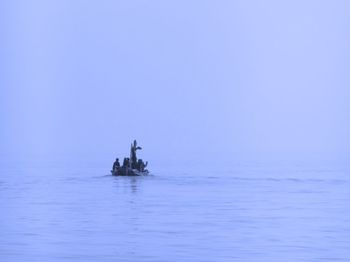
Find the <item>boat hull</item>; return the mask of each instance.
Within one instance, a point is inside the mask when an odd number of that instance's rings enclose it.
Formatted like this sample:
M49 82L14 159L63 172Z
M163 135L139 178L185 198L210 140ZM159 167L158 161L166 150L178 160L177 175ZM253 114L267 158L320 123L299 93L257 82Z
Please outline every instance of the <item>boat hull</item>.
M112 175L117 176L142 176L147 175L149 174L148 170L140 171L136 169L120 167L113 171L113 170L111 171Z

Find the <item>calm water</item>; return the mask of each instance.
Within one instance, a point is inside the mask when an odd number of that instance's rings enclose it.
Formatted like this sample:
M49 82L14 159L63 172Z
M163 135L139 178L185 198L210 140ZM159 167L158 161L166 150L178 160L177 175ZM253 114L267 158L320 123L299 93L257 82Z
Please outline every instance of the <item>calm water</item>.
M108 174L108 167L97 163L82 163L79 169L70 164L46 162L26 165L2 162L0 166L0 261L183 261L350 261L350 185L349 170L343 166L307 165L237 164L219 168L187 166L184 170L153 167L153 174L147 177L113 177Z

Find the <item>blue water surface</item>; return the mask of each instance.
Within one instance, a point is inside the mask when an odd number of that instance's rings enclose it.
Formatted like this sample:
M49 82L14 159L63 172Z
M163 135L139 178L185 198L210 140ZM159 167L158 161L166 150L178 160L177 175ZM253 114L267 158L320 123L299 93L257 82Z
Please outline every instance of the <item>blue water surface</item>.
M97 161L76 163L60 161L47 161L22 164L2 161L0 168L0 261L160 261L270 261L350 261L350 189L349 168L339 165L325 165L321 163L314 165L273 163L239 163L214 166L189 165L185 167L169 168L160 165L151 167L151 175L144 177L112 177L108 168Z

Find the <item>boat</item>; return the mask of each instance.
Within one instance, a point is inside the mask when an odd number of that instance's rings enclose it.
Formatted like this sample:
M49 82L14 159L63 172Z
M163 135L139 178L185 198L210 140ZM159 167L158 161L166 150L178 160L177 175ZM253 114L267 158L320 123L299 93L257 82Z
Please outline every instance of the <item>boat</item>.
M120 167L114 170L111 170L112 175L117 176L142 176L150 174L148 170L141 171L136 169L134 169L127 167Z
M141 150L142 148L138 146L137 147L137 142L135 139L134 141L131 145L130 152L130 158L124 158L123 165L121 166L119 162L119 159L117 158L113 165L111 172L112 175L117 176L142 176L147 175L150 173L149 172L146 168L148 164L148 162L144 163L142 159L137 159L136 152L137 150Z

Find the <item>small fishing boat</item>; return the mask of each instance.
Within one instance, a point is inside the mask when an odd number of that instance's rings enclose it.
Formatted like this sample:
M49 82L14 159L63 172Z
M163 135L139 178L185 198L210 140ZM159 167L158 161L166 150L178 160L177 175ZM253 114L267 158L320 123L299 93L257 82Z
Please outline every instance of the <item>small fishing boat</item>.
M148 170L141 171L136 169L134 169L127 167L120 167L114 170L111 170L112 175L117 176L142 176L150 174Z
M131 145L130 154L130 158L124 158L122 167L119 162L119 161L118 157L114 163L111 171L112 175L119 176L140 176L147 175L150 173L149 172L146 168L148 164L148 162L144 163L142 159L137 159L136 152L137 150L141 150L142 148L138 146L137 147L137 142L135 139L134 141Z

